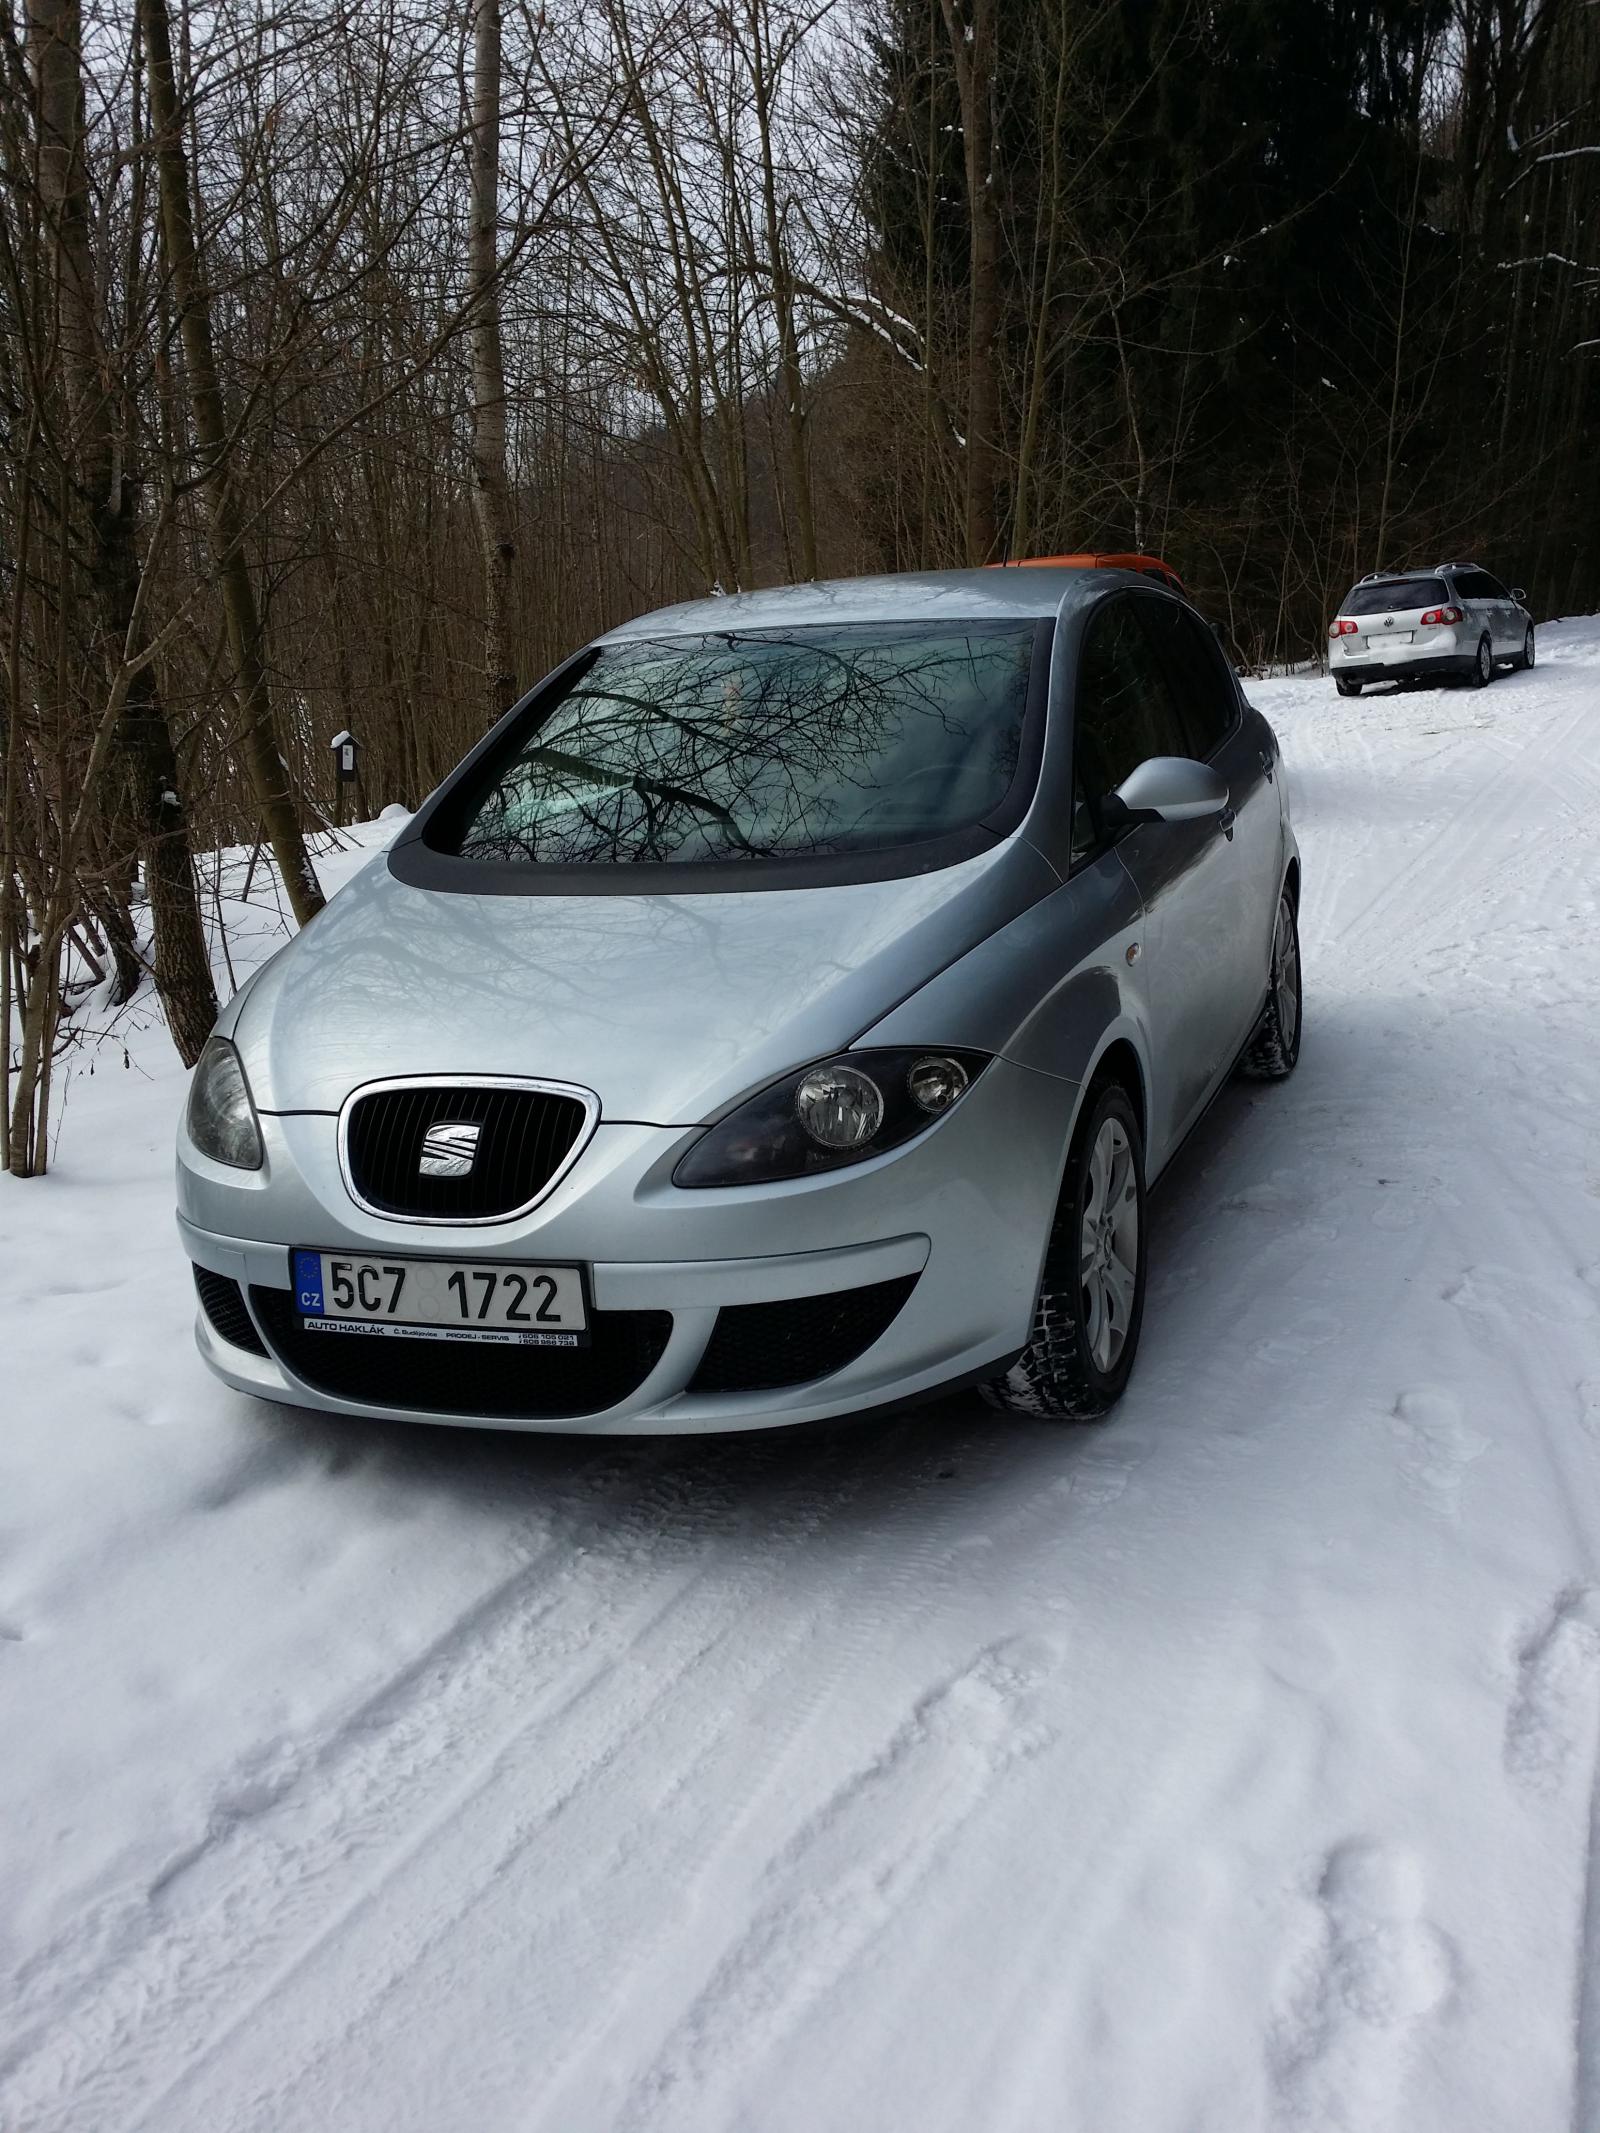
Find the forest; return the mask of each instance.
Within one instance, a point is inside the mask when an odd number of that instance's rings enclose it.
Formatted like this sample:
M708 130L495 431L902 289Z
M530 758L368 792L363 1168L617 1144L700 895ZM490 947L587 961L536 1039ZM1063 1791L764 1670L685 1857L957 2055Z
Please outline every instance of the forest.
M101 1021L151 986L179 1053L192 1062L217 1012L214 852L257 849L302 925L322 904L314 851L337 807L332 736L359 736L367 806L414 805L519 694L590 634L664 602L794 579L979 564L1060 551L1141 549L1169 560L1245 669L1318 659L1330 606L1362 572L1469 555L1525 587L1538 617L1600 608L1600 8L1591 0L477 0L262 1L6 0L0 19L0 1103L6 1168L32 1176L51 1158L51 1077L91 988Z

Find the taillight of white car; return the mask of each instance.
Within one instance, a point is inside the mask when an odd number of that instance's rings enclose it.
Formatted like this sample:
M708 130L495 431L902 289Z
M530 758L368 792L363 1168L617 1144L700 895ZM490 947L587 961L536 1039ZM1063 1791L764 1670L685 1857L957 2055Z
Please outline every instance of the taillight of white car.
M1421 626L1438 625L1452 625L1460 622L1463 618L1462 611L1454 605L1447 605L1425 611L1420 617Z

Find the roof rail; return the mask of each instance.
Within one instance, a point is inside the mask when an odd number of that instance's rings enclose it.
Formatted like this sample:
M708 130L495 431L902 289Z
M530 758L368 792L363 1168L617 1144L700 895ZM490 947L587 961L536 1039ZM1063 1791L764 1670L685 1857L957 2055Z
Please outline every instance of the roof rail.
M1469 561L1453 560L1448 560L1432 566L1434 570L1451 570L1476 569L1481 567Z

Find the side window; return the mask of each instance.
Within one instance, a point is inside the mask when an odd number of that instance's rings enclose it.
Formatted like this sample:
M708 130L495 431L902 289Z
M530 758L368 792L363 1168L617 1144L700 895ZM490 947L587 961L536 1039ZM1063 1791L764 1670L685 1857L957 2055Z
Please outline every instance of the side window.
M1099 802L1141 763L1153 756L1188 753L1188 745L1179 713L1154 650L1129 599L1119 597L1100 609L1091 621L1080 662L1074 704L1074 812L1072 856L1079 859L1101 839Z
M1186 735L1185 754L1206 761L1230 731L1237 715L1236 692L1231 674L1226 668L1212 632L1190 610L1164 601L1139 600L1140 618L1160 658L1180 710Z
M1505 603L1510 600L1509 591L1496 579L1488 573L1478 573L1478 579L1485 589L1482 597Z
M1459 572L1456 577L1456 588L1463 598L1470 601L1491 601L1502 600L1507 597L1490 576L1482 571Z

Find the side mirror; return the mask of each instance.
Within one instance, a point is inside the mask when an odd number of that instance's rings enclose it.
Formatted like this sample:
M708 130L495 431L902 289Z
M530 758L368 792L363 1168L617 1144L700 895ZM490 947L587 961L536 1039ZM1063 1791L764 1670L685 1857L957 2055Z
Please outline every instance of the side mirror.
M1512 592L1512 600L1519 605L1524 605L1526 601L1526 590L1522 587L1513 587Z
M1152 757L1137 767L1102 804L1108 825L1117 829L1138 822L1184 822L1220 815L1228 808L1230 796L1227 781L1213 768L1196 760L1172 756Z

